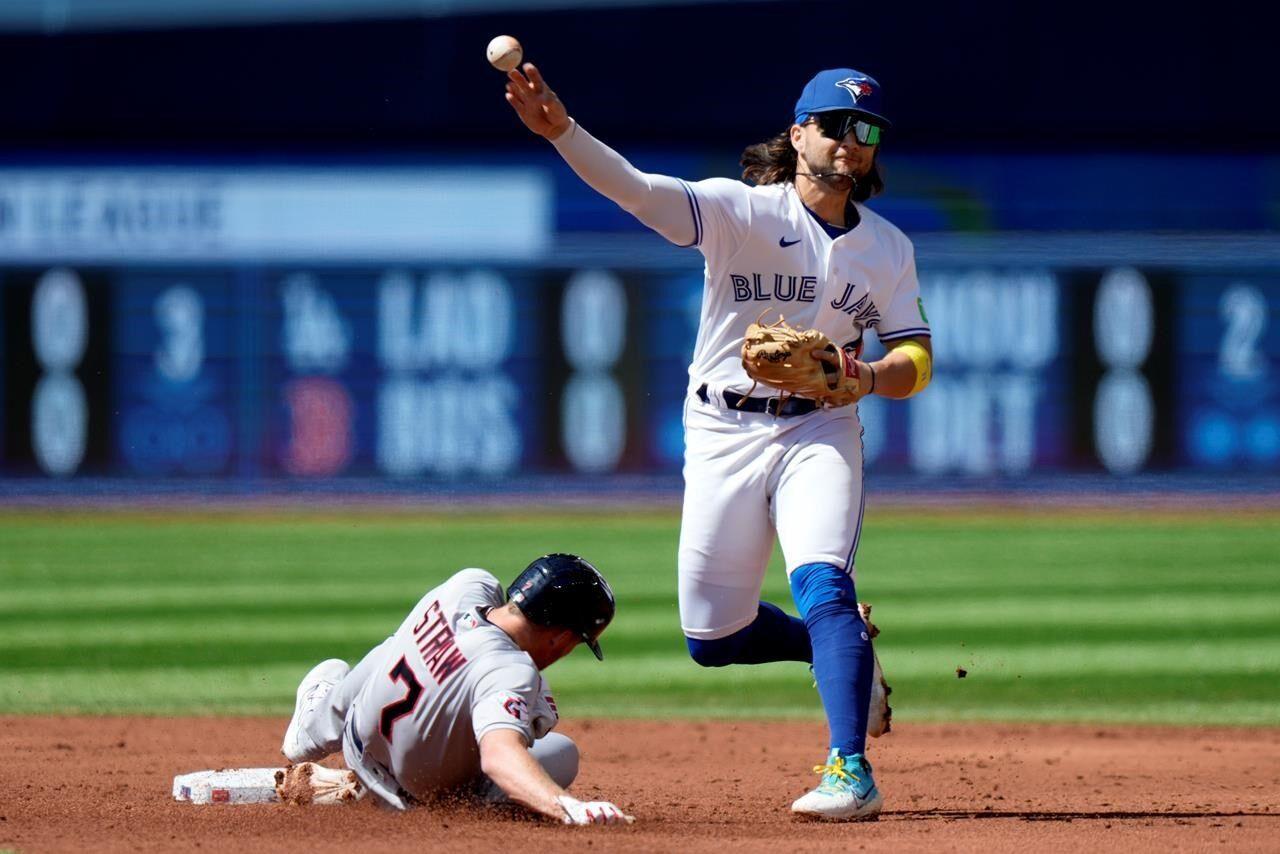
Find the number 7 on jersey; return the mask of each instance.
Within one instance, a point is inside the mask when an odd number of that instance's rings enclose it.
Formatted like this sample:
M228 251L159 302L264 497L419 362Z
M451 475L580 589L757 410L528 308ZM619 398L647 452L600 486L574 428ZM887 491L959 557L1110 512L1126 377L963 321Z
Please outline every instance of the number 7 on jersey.
M392 727L397 720L412 712L422 694L422 685L407 663L406 659L403 655L388 674L393 682L403 682L406 688L406 693L401 699L387 705L382 709L379 722L379 731L388 744L392 744Z

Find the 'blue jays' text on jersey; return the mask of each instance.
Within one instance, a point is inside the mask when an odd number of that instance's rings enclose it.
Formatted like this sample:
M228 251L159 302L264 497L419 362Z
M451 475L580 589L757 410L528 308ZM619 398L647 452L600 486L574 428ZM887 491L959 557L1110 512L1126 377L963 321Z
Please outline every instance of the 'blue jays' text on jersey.
M694 243L706 257L706 276L701 321L690 373L692 389L703 383L745 394L753 385L741 366L741 345L747 326L767 311L766 321L783 314L794 327L819 329L840 346L861 341L865 330L874 329L883 343L930 333L921 309L912 243L899 229L865 206L858 204L859 224L835 238L802 202L792 183L755 187L725 178L685 183L695 227Z

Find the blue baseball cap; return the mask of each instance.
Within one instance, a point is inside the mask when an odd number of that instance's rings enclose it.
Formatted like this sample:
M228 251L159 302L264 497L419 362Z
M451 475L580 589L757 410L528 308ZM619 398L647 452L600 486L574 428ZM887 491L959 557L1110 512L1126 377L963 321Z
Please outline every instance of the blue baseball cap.
M840 110L855 111L865 115L876 124L886 128L891 127L891 123L882 113L880 84L868 75L850 68L839 68L821 71L808 82L795 106L795 122L800 125L810 114Z

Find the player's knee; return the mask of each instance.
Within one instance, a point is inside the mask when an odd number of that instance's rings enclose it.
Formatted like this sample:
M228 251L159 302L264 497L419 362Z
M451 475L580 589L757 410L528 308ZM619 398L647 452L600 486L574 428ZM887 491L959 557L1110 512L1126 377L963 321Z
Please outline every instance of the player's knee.
M691 658L698 664L704 667L720 667L729 665L735 662L741 643L740 632L729 636L710 640L686 637L686 643Z
M798 567L791 574L789 580L794 601L806 625L812 625L814 621L833 614L846 614L850 612L857 617L857 598L853 579L846 573L829 563L813 563Z
M531 752L551 778L562 788L568 788L576 778L579 772L580 754L575 742L567 736L556 732L551 732L535 742Z

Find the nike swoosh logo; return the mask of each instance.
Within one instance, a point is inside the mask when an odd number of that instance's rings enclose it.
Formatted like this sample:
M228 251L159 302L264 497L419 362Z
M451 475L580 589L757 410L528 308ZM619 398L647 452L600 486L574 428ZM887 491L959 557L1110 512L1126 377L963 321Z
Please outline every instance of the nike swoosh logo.
M780 238L779 245L780 247L785 248L798 243L801 242L801 239L797 239L789 241L784 237Z

